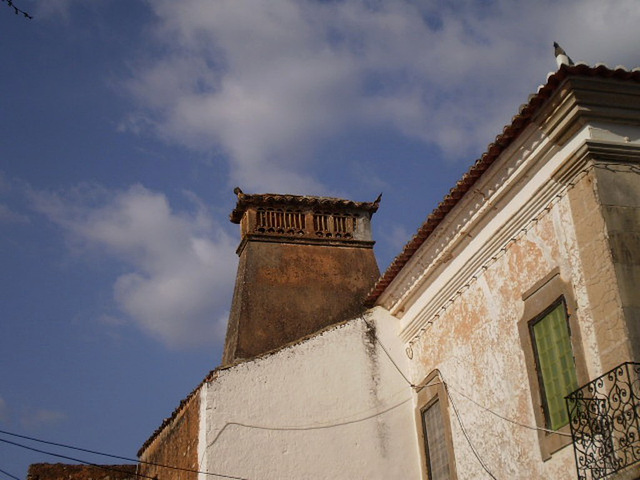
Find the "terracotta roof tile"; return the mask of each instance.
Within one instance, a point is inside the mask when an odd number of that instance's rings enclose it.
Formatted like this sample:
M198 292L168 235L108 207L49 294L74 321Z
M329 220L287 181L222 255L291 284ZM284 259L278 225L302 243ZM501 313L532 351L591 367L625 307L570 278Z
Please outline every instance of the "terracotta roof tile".
M622 80L640 81L640 67L629 70L620 66L613 69L601 64L592 67L585 64L577 64L572 66L562 65L556 72L549 75L546 84L539 87L537 92L529 97L528 102L520 107L519 112L488 147L485 153L478 159L474 163L433 211L376 283L365 302L366 306L371 307L409 261L413 255L437 227L444 218L455 206L496 159L520 134L529 124L533 116L564 80L573 76L586 76L591 77L614 78Z
M372 202L357 202L349 200L331 197L309 196L277 194L270 193L262 194L245 194L238 187L234 191L238 197L237 204L230 216L231 223L240 223L244 213L249 206L290 206L333 209L355 209L367 211L374 214L378 209L381 197Z

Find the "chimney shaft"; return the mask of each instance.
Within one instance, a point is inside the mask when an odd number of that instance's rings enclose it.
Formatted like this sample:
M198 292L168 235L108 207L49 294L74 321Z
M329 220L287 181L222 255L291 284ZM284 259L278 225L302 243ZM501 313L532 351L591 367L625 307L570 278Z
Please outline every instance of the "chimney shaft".
M222 364L229 365L240 359L251 358L300 339L332 324L351 318L363 311L363 301L379 276L379 271L373 252L370 223L371 217L378 207L379 202L355 202L334 198L269 194L247 195L236 189L238 201L230 220L241 225L241 241L237 251L240 257Z

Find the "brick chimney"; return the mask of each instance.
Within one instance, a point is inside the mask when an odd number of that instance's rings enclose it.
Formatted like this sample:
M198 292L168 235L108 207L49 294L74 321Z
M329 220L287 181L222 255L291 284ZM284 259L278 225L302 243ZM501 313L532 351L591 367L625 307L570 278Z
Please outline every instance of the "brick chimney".
M373 202L356 202L335 198L271 194L245 194L236 187L237 204L230 217L232 222L240 224L241 241L236 253L240 256L222 363L227 366L241 359L251 358L302 338L332 324L354 317L363 311L363 301L379 276L379 270L374 255L370 224L371 216L377 211L380 198Z

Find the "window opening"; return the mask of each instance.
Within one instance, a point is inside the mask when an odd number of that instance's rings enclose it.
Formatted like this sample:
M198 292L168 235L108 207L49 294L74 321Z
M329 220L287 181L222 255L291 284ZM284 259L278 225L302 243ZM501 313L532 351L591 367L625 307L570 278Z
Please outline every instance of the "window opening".
M540 386L545 419L548 427L554 430L559 429L568 424L569 420L564 397L578 388L576 370L571 343L567 312L564 298L560 298L552 306L531 322L530 327L533 340L534 353Z
M429 477L429 480L450 480L449 458L447 448L445 433L444 424L440 409L440 403L437 399L422 411L422 420L424 433L426 454Z

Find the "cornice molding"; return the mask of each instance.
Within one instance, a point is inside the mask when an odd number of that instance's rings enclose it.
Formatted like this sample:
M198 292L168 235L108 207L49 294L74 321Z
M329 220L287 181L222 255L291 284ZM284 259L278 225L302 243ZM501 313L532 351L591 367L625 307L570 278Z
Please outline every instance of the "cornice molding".
M285 236L275 236L264 234L245 234L236 250L236 254L240 255L249 242L275 243L280 244L290 244L305 245L324 246L339 247L362 248L372 249L376 241L369 241L353 239L334 239L305 237Z
M629 71L621 67L610 69L603 65L589 66L584 63L573 66L562 65L555 73L550 73L545 84L540 86L508 124L436 207L375 284L366 301L367 306L382 305L385 292L399 277L421 247L455 209L461 199L475 191L478 182L500 159L513 143L517 142L531 125L538 125L560 148L574 136L590 119L597 129L597 122L638 125L640 118L640 68ZM566 119L580 119L573 123Z
M640 123L640 86L636 83L629 84L591 77L568 77L562 81L548 101L537 111L528 127L520 133L517 139L504 150L496 160L475 184L472 189L463 196L427 238L380 295L377 302L398 317L402 317L408 298L414 295L423 278L432 272L434 268L450 260L451 254L445 254L445 249L450 251L453 239L469 232L469 225L475 225L474 219L483 216L483 212L495 207L507 191L515 185L521 176L522 167L533 160L537 164L545 163L554 153L564 148L573 141L589 121L624 123Z
M412 314L412 318L407 320L399 335L402 341L411 345L464 291L488 269L490 265L503 255L511 245L547 212L572 188L583 175L593 168L608 162L634 164L633 169L640 163L640 145L585 140L551 172L550 181L542 182L539 187L511 216L498 226L490 239L474 252L456 272L441 285L423 308ZM432 266L425 270L410 296L413 301L437 280L442 269ZM496 217L495 210L484 208L471 221L476 225L465 225L457 231L471 231L484 228L488 223L487 216ZM441 255L450 255L460 242L460 234L442 251ZM519 178L523 179L531 177L531 169L525 172L520 172ZM504 199L506 192L495 192L501 194ZM420 252L420 256L424 258L425 252ZM495 199L491 198L486 203L490 203ZM517 181L508 184L513 186ZM427 251L430 245L425 244Z
M502 158L509 158L499 166L494 164L476 184L474 190L463 197L453 210L437 227L382 295L378 303L385 307L394 315L401 318L406 306L415 296L423 279L433 275L435 270L453 258L452 251L463 242L472 238L472 229L489 213L496 210L497 205L504 196L522 177L523 165L530 163L531 157L544 158L554 153L550 150L553 146L545 138L540 130L530 127L517 144L511 145Z

